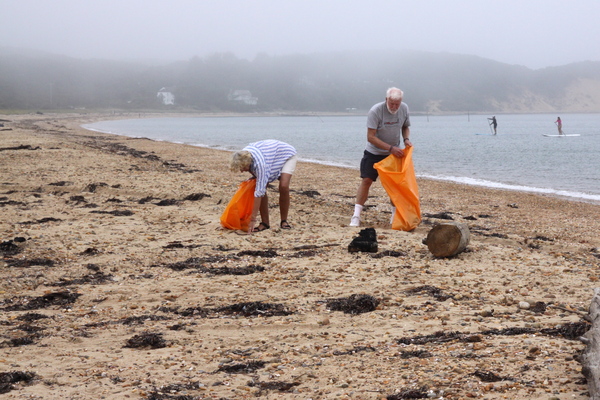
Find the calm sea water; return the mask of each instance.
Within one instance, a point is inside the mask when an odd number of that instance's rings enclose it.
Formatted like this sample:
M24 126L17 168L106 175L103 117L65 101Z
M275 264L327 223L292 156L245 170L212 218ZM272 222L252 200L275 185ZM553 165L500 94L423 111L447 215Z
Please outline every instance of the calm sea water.
M600 202L600 114L561 114L564 133L581 135L577 137L544 137L543 134L557 134L556 115L546 114L514 115L497 115L498 134L493 136L486 116L478 115L434 116L411 116L411 139L414 146L413 159L418 176L476 185L565 196L581 200ZM108 133L229 150L238 150L251 142L266 139L279 139L295 146L302 160L357 169L366 143L366 116L287 116L267 117L252 116L246 117L155 118L105 121L84 125L86 129Z

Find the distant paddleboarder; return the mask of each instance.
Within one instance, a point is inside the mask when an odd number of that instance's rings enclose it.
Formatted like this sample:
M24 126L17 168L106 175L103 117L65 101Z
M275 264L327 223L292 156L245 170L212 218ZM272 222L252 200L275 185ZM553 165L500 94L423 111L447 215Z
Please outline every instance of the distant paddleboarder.
M557 120L555 122L558 128L558 131L559 135L563 135L562 126L562 122L560 117L557 117Z
M493 134L496 135L497 133L497 124L496 117L494 116L492 118L488 118L488 120L492 121L490 122L490 126L493 126Z

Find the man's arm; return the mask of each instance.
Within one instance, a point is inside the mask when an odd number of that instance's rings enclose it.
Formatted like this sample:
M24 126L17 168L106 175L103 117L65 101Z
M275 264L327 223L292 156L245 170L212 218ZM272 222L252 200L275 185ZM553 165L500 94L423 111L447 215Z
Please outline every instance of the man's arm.
M368 128L367 135L367 141L376 147L379 148L383 150L390 151L391 146L387 143L383 141L376 136L377 132L377 130L376 129Z
M410 127L408 126L404 126L402 129L402 134L404 145L407 147L412 147L412 144L410 140Z
M404 153L402 149L394 145L390 145L380 139L376 136L377 130L375 129L368 128L367 137L368 135L368 141L376 147L380 148L380 149L389 151L390 153L397 157L403 157ZM403 130L404 133L404 127Z

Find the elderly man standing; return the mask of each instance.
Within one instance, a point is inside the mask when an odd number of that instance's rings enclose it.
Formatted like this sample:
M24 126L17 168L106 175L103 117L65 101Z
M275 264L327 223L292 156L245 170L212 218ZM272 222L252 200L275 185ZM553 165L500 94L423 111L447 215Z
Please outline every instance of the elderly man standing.
M350 226L357 227L361 224L361 213L369 194L369 190L373 182L377 180L378 172L372 165L384 159L391 154L397 157L404 157L404 152L400 145L412 146L410 139L410 122L408 106L403 101L403 91L395 87L387 89L385 101L375 104L370 110L367 117L367 143L360 166L360 176L362 180L358 188L354 213L351 219ZM396 210L392 209L392 219Z

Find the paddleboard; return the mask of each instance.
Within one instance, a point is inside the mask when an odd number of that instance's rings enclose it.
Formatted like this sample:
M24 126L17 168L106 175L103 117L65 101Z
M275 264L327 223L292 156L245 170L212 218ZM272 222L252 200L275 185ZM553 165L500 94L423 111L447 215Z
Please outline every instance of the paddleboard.
M543 134L543 136L548 137L577 137L581 135L579 134L573 134L557 135Z
M493 134L481 133L475 133L475 135L481 135L490 136L494 136Z

